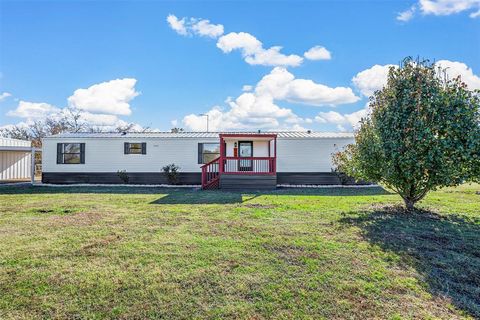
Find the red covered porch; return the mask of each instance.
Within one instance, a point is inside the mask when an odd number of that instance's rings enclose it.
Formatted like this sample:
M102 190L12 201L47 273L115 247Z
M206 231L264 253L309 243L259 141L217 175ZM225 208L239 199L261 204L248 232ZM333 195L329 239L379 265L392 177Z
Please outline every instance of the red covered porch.
M219 134L220 144L220 156L210 162L205 164L201 167L202 171L202 189L216 189L220 187L222 176L225 187L228 183L243 185L251 184L253 186L263 181L267 181L271 184L272 176L276 177L277 139L277 134L261 133L231 133Z

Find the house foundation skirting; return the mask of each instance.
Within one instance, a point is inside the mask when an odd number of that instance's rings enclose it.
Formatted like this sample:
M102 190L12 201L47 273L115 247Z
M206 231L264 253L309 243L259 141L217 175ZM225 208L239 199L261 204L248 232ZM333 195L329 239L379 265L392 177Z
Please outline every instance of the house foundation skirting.
M228 185L232 183L239 183L243 184L248 183L258 185L306 185L341 185L341 181L336 174L329 172L277 172L276 175L232 175L224 174L223 184L228 188ZM77 184L81 183L90 184L124 184L116 172L44 172L42 175L42 182L48 184ZM169 182L166 176L163 172L127 172L129 179L128 184L151 185L159 185L168 184ZM183 185L201 185L201 172L180 172L178 184ZM247 177L240 181L241 177Z

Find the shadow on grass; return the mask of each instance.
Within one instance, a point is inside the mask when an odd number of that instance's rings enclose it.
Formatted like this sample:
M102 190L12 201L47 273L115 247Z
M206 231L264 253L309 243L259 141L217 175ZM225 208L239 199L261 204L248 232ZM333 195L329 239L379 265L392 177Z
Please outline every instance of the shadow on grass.
M187 192L188 191L169 192L164 196L150 203L152 204L223 204L242 203L263 195L275 195L298 196L355 196L378 195L385 195L390 193L381 188L361 188L357 189L349 188L328 188L323 189L307 188L278 188L278 189L267 191L247 191L243 190L233 191L223 191L219 190L209 191L204 191L200 190Z
M334 187L330 188L288 188L280 187L273 190L261 190L263 191L247 190L224 191L220 190L204 191L194 187L189 188L181 187L176 188L154 187L143 187L140 185L133 187L129 187L120 185L112 186L81 186L69 185L63 186L59 185L55 186L33 186L29 184L20 184L18 185L0 186L0 194L34 194L77 193L97 193L120 194L145 194L168 193L174 192L183 193L191 193L197 195L201 193L218 193L219 195L232 194L261 194L284 195L301 195L324 196L356 196L379 195L387 195L391 193L380 187L341 188Z
M456 215L451 215L444 217L428 211L418 211L412 214L408 214L398 208L392 209L387 209L370 212L366 212L360 216L356 213L347 214L341 221L342 223L359 226L363 231L364 237L371 243L379 246L384 250L389 250L401 255L403 262L414 267L424 278L432 294L445 296L451 299L452 304L476 318L480 318L480 219L470 219Z
M195 192L170 192L158 199L149 204L228 204L241 203L244 201L242 193L238 192L205 191L199 191Z

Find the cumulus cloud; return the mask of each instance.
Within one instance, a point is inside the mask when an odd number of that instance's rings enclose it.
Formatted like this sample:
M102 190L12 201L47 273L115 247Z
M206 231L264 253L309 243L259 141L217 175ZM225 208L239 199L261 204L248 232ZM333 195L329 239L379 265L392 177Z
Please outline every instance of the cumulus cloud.
M384 87L387 81L389 71L390 67L398 67L395 65L390 64L386 65L375 65L370 68L357 73L357 75L353 77L352 82L363 95L367 97L371 96L375 91L380 90Z
M183 35L187 35L188 33L187 29L185 25L186 21L185 22L186 18L178 19L175 15L171 14L167 16L167 19L166 19L170 27L171 28L179 34Z
M213 38L217 38L224 33L224 29L223 25L219 24L212 24L208 19L186 18L186 17L179 19L175 15L171 14L167 16L167 21L171 29L177 32L178 34L186 36L195 34L196 35Z
M202 19L192 23L191 27L194 33L203 36L214 38L216 38L220 36L224 33L224 29L223 25L219 24L211 24L209 20L203 19Z
M209 116L209 127L213 130L241 130L252 129L299 130L305 129L302 124L311 124L314 120L303 118L295 114L291 109L279 106L276 102L291 102L319 106L357 102L359 98L355 96L351 89L341 87L333 88L304 79L296 79L294 75L282 67L276 67L259 81L255 87L234 99L230 98L226 101L227 107L216 106L207 112ZM203 131L206 127L206 117L191 114L184 117L183 124L189 129L195 131Z
M5 100L7 98L11 96L12 95L8 92L4 92L0 94L0 102Z
M414 17L417 6L420 12L424 15L446 16L463 12L470 12L469 16L472 18L480 17L480 0L419 0L418 3L413 6L409 9L401 13L397 16L397 20L403 21L407 21Z
M263 44L255 37L249 33L241 32L238 33L232 32L219 38L217 42L217 47L225 53L229 53L235 50L239 50L247 63L253 65L278 66L298 66L303 62L303 58L295 54L285 55L279 51L283 48L279 46L275 46L268 49L263 48Z
M56 113L60 111L60 109L54 106L47 103L38 103L25 101L21 100L15 110L11 110L7 112L7 116L18 117L33 120L41 119L51 114Z
M387 65L375 65L368 69L362 71L352 78L352 82L356 87L364 96L369 97L377 90L381 90L386 84L390 67L398 68L398 65L389 64ZM466 83L470 90L480 89L480 77L474 74L472 69L464 63L446 60L439 60L435 64L444 70L445 68L448 78L452 79L460 76L461 80Z
M97 113L120 115L130 115L131 111L129 102L134 98L140 94L140 93L135 90L136 79L130 78L125 78L123 79L118 79L93 85L86 89L77 89L68 99L69 106L80 110Z
M303 62L304 58L295 54L286 55L281 52L282 46L273 46L269 48L264 48L263 43L254 36L245 32L231 32L224 35L224 26L220 24L212 24L208 19L189 18L185 17L181 19L172 14L167 17L167 21L170 27L179 34L184 36L195 35L213 38L218 38L217 47L225 53L229 53L233 51L240 51L244 61L251 65L278 66L289 66L293 67L298 66ZM307 54L315 60L322 59L328 59L330 53L323 47L309 49L313 51Z
M361 119L367 117L369 112L368 107L365 108L352 113L343 114L333 111L325 112L321 112L315 117L315 121L319 123L328 123L337 125L337 129L341 131L345 131L349 128L357 129Z
M465 82L470 90L480 89L480 77L474 74L472 69L468 67L465 63L446 60L440 60L435 63L443 69L446 69L447 76L451 79L460 76L462 81Z
M47 118L60 119L71 114L73 112L80 115L79 121L101 130L113 130L118 127L128 125L129 123L119 118L118 115L128 115L131 113L129 101L139 94L134 88L136 81L135 79L118 79L94 85L86 89L79 89L75 91L73 95L68 98L69 107L60 108L44 102L30 102L21 100L16 108L7 112L8 116L21 118L25 119L22 123L28 124L34 121L41 121ZM134 124L134 130L140 130L141 126Z
M295 76L286 69L281 67L276 67L257 84L256 92L260 94L268 94L272 96L277 100L283 100L291 102L317 106L334 105L345 104L357 102L360 98L356 96L350 88L344 87L337 87L333 88L325 85L316 83L308 79L296 79Z
M304 57L307 59L312 60L330 60L331 58L331 54L325 47L321 46L314 46L304 53Z

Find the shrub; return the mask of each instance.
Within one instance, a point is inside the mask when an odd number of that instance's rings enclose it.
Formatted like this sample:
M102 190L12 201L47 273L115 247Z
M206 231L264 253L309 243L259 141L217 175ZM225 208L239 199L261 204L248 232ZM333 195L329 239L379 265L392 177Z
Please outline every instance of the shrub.
M124 184L128 184L129 180L129 175L128 175L126 170L118 170L117 172L117 176L121 179Z
M177 184L179 181L179 171L180 167L172 163L172 164L167 165L162 168L167 177L168 182L171 184Z

